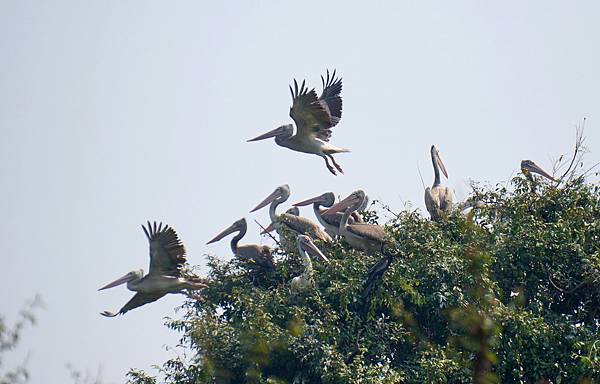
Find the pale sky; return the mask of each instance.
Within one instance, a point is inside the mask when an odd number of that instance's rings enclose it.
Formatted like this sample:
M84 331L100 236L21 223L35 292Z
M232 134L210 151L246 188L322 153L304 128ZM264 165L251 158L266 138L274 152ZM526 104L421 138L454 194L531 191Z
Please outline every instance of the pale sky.
M40 292L47 308L38 312L38 325L25 331L21 346L6 362L10 365L28 356L32 383L70 383L65 363L94 374L100 367L104 383L121 383L130 366L148 370L176 355L163 346L175 346L180 336L162 325L184 298L175 294L111 320L98 315L103 310L117 311L133 294L124 287L100 292L96 289L133 269L148 268L147 240L139 226L147 220L160 220L174 227L187 247L190 264L204 266L207 252L230 258L229 239L207 246L206 241L244 215L251 224L245 242L271 242L259 236L253 218L267 224L267 209L249 215L248 211L280 184L289 183L292 203L330 190L343 196L360 187L398 212L407 201L424 210L423 189L417 171L417 163L428 185L433 179L429 148L433 143L439 148L458 200L468 194L468 179L503 183L516 173L521 159L530 159L551 171L552 160L572 149L576 126L585 116L589 166L600 160L600 3L593 1L562 2L394 1L312 1L292 2L270 1L207 2L195 1L43 1L1 0L0 5L0 210L2 214L0 251L2 266L0 313L12 321L24 301ZM246 144L247 139L291 121L287 113L291 101L288 86L295 76L320 90L320 77L328 67L343 76L343 116L330 141L353 152L335 156L347 174L335 177L328 173L321 158L277 147L272 140ZM313 219L310 206L301 213Z

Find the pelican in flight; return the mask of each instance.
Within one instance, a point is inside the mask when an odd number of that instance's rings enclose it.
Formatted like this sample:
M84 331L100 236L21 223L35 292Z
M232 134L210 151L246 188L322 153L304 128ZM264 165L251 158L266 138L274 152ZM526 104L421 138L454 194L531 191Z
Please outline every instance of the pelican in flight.
M282 224L299 234L307 234L313 238L328 242L332 241L332 238L315 223L308 219L288 213L276 214L276 209L278 205L288 200L290 193L289 185L285 184L278 187L268 196L252 210L249 212L253 212L270 204L269 213L271 221L278 231Z
M297 82L294 78L294 89L290 86L293 102L289 112L296 125L296 134L292 124L287 124L249 140L248 142L261 140L274 137L276 144L297 151L317 155L323 158L328 169L332 174L337 175L336 170L343 174L341 166L335 161L333 154L345 152L351 152L347 149L339 148L328 143L332 133L332 128L338 124L342 113L342 100L340 95L342 88L341 78L336 78L335 69L330 77L328 70L326 79L321 75L323 90L321 94L317 99L317 94L314 88L310 90L305 86L304 80L299 88Z
M304 266L304 270L302 274L293 278L290 283L291 292L297 293L301 291L314 286L314 272L311 260L307 253L307 251L314 255L318 255L324 262L329 262L328 258L326 257L312 241L311 238L305 235L298 235L297 242L298 249Z
M333 236L339 236L339 228L341 219L343 215L343 212L338 212L332 215L326 215L322 214L328 209L320 209L321 206L328 208L333 206L335 202L335 196L333 192L326 192L321 195L293 204L295 207L308 205L312 203L314 213L318 220L325 229L327 233ZM362 217L357 212L353 212L349 218L349 224L364 223ZM363 206L359 208L361 210L365 208L369 199L365 199Z
M352 213L364 205L367 198L363 190L357 190L346 198L324 212L323 215L331 215L344 210L343 215L341 219L338 231L353 248L367 252L372 253L379 251L385 242L386 234L383 226L363 223L348 224L348 220Z
M149 242L150 258L150 265L148 274L144 276L144 271L141 269L132 271L99 289L102 290L110 288L126 283L129 290L138 292L116 313L105 311L100 314L107 317L113 317L124 314L130 310L157 300L169 293L184 293L191 297L189 293L181 292L185 290L191 291L200 290L207 287L206 283L201 278L185 278L180 271L186 260L184 247L175 231L170 227L161 223L157 226L155 221L152 226L148 221L148 228L142 227Z
M530 160L521 160L521 170L528 180L534 181L532 173L536 173L552 181L557 181L553 177L532 161Z
M220 233L206 244L210 244L220 240L231 233L238 232L238 234L231 239L231 247L233 254L241 260L248 261L252 260L255 264L268 269L275 269L272 253L272 250L269 246L263 245L252 244L238 245L239 242L247 232L247 223L245 218L241 218Z
M442 186L440 180L440 169L447 179L448 177L448 173L436 147L432 144L431 149L431 156L433 164L435 177L434 182L432 187L427 187L425 191L425 205L432 219L436 221L440 219L444 215L449 212L452 206L452 193L449 187Z

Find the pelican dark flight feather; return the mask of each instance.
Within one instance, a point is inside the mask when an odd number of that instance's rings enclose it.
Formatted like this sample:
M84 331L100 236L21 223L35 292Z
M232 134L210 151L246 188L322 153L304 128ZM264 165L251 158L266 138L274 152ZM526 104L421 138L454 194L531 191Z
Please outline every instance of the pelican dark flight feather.
M132 271L120 278L104 286L98 290L108 289L126 283L129 290L137 292L132 299L128 302L116 313L105 311L100 314L104 316L111 317L124 314L130 310L157 300L169 293L181 293L185 290L189 291L200 290L207 287L205 280L200 278L183 276L181 270L186 261L185 249L176 232L170 227L161 223L157 226L155 221L152 225L149 221L146 227L142 226L149 243L150 263L149 272L145 276L142 269Z
M342 78L336 78L335 69L332 74L327 71L327 78L321 76L323 88L322 94L318 97L314 88L309 90L306 86L304 80L299 87L298 82L294 79L294 87L290 87L293 101L290 110L290 117L295 121L296 131L294 135L294 126L290 124L283 125L273 130L249 140L254 141L275 137L276 144L297 151L317 155L323 158L329 171L335 175L339 172L344 173L341 167L332 156L336 153L349 152L348 149L338 148L328 143L332 133L332 128L337 125L341 118L342 112L342 99L340 95L342 88Z

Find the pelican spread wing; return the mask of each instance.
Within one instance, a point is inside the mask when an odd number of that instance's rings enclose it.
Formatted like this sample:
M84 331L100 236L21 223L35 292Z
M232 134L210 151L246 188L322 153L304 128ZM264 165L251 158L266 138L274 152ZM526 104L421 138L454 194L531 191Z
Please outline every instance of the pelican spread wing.
M158 226L155 221L152 226L148 221L148 228L142 227L149 241L150 261L150 266L148 275L154 274L156 275L181 276L181 268L186 261L185 254L185 249L177 234L172 228L167 225L163 227L161 222Z
M166 292L155 293L151 294L147 293L140 293L138 292L120 309L118 313L114 313L107 311L102 312L101 314L106 317L114 317L120 314L124 314L128 311L146 304L157 300L164 296Z
M341 79L335 77L335 70L332 76L327 72L327 79L322 78L324 88L321 96L317 98L317 94L314 88L310 90L305 86L304 80L299 88L298 83L294 79L294 88L290 87L293 103L290 109L290 115L296 124L297 130L297 135L309 139L313 139L317 138L324 141L328 141L331 136L331 128L337 124L341 118L342 106L342 100L340 96L342 86Z

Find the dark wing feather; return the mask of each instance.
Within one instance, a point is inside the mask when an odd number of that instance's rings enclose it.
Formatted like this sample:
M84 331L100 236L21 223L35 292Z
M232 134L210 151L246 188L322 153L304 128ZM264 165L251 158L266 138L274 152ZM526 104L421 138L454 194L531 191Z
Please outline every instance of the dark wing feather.
M155 221L152 226L148 221L148 228L142 227L149 241L150 259L150 263L149 274L155 274L179 277L181 268L186 261L185 254L185 249L177 234L172 228L167 225L163 226L161 223L157 226Z
M363 290L363 297L367 297L370 293L374 287L376 282L382 277L389 267L393 259L393 255L386 255L370 268L367 279L365 282Z
M336 78L336 71L334 70L330 77L329 69L327 72L327 79L321 76L323 87L322 93L318 100L320 104L328 114L331 122L331 126L322 128L317 135L318 138L327 142L331 136L331 128L338 124L342 115L342 99L340 95L342 88L342 82L341 78Z
M117 314L106 311L101 313L103 316L110 317L114 317L120 314L122 315L130 310L155 301L159 299L165 295L165 293L145 294L147 293L136 293L119 311Z
M290 85L290 90L292 94L293 102L290 111L290 115L296 124L297 130L297 135L308 139L312 139L318 136L321 130L330 128L332 125L331 116L325 109L317 97L315 89L307 90L304 80L299 88L298 83L294 79L294 89Z

